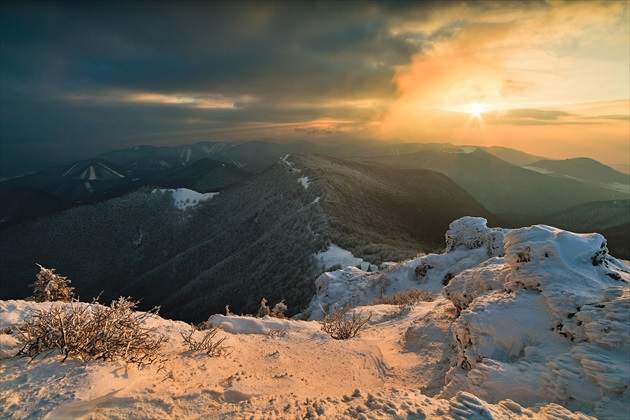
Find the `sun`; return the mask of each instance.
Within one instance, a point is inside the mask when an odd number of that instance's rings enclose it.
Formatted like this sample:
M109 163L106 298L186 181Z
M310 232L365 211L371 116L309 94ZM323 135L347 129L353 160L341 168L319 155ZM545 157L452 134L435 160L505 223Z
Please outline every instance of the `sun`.
M469 113L474 117L479 118L484 111L485 109L485 105L481 103L477 102L473 102L472 104L471 102L469 109Z

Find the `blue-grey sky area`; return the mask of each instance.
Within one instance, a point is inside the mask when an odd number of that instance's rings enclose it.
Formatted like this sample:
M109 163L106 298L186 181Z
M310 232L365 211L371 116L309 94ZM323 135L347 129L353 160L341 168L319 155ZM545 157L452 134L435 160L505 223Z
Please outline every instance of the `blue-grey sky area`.
M140 144L171 145L204 141L244 141L256 139L337 141L345 138L499 144L549 156L564 154L536 146L558 141L559 147L575 149L577 145L565 140L570 135L581 144L594 136L609 136L615 148L627 134L628 114L628 2L512 2L508 1L452 2L106 2L2 1L0 49L0 166L2 177ZM529 140L516 143L510 128L531 129ZM471 116L484 122L484 130L465 121ZM592 157L610 161L619 151L609 157L594 153Z

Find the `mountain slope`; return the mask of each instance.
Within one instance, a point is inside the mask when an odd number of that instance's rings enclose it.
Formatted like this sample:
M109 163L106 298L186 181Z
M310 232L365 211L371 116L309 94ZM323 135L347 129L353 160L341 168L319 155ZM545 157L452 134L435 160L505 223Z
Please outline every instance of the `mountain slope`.
M50 168L42 171L4 181L5 184L25 187L38 190L55 196L62 200L73 202L93 202L107 197L113 189L118 188L122 185L132 184L131 171L100 158L79 161L74 164Z
M73 203L61 199L51 194L47 193L31 188L18 185L13 185L2 182L0 185L0 226L4 227L11 223L17 223L43 215L57 212L72 207Z
M405 168L421 168L433 170L445 174L461 186L483 205L495 214L506 214L512 212L534 215L549 214L587 202L628 198L628 194L588 184L575 180L554 178L510 164L479 149L472 148L467 150L460 149L430 150L403 155L371 158L368 160Z
M138 192L92 206L81 207L5 230L0 245L4 257L0 263L0 275L14 279L14 285L2 290L2 298L24 297L35 273L35 262L52 267L75 281L73 285L85 300L103 291L105 300L120 294L141 297L144 308L160 305L165 316L195 321L209 311L220 312L228 303L234 312L255 312L263 296L273 303L284 299L292 314L304 307L315 291L313 280L324 269L314 255L332 243L344 247L372 262L409 258L440 247L450 219L468 214L483 216L499 222L464 191L443 175L428 171L373 167L320 156L298 155L283 160L252 178L226 188L210 200L184 211L175 207L169 194Z
M306 177L313 182L314 195L321 196L320 205L328 217L331 232L327 235L361 257L378 262L390 259L370 252L370 247L376 244L391 246L395 244L399 249L408 249L408 256L414 256L413 251L419 249L435 249L443 243L443 233L451 220L457 215L469 214L487 216L492 224L501 224L501 220L485 209L466 192L446 177L436 172L416 169L404 170L378 165L368 165L327 157L308 155L292 155L290 159L300 171L297 175ZM348 232L347 236L338 232Z
M581 233L599 232L603 229L607 229L613 226L630 222L630 200L614 200L598 202L588 203L548 216L544 217L544 223L559 227L568 230Z
M168 188L186 188L201 192L214 191L243 180L250 176L250 174L233 166L220 161L203 158L190 165L176 169L153 182L152 184Z

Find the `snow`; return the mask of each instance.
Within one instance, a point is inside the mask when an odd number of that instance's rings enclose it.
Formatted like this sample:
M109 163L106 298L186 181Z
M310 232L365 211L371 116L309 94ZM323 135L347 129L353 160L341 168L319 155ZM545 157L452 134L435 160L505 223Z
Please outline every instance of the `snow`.
M94 191L94 189L90 183L86 181L86 182L82 183L84 184L84 186L89 193L93 193Z
M628 184L624 184L616 182L611 182L613 183L605 183L599 184L606 188L612 189L618 191L625 193L630 193L630 185Z
M121 178L124 178L125 176L112 169L100 162L98 162L99 165L108 171Z
M0 418L351 418L488 418L627 418L630 413L630 267L608 254L603 236L596 234L576 234L543 225L511 230L488 228L483 218L463 218L452 222L446 235L447 253L423 256L369 273L357 268L353 254L334 245L320 255L328 263L347 260L349 267L319 276L316 294L302 317L310 321L230 315L210 315L207 323L221 328L216 337L232 351L227 357L213 358L186 348L180 335L191 328L185 323L153 317L146 322L168 338L161 361L142 369L116 361L82 363L71 356L64 364L56 353L34 359L10 357L19 349L16 333L0 334ZM355 339L334 341L318 327L322 307L356 305L355 311L373 315ZM407 312L398 313L393 305L370 305L373 298L413 287L442 293L435 301L415 303ZM19 301L0 301L0 329L22 323L34 310L62 304ZM196 331L193 336L200 341L205 331Z
M76 163L61 175L64 177L69 176L67 175L71 173L74 168L79 164L77 163Z
M289 160L290 156L290 154L288 154L283 157L279 158L278 162L283 164L287 166L290 169L292 173L297 173L301 172L301 170L295 167L294 163ZM304 177L307 181L308 181L308 178ZM299 181L297 182L303 182L301 181L297 180ZM307 188L307 186L304 187Z
M317 196L312 203L313 204L318 203L320 201L321 197L319 196Z
M91 165L83 171L79 177L79 179L95 180L98 179L96 175L94 167Z
M305 331L318 332L320 328L319 324L315 322L298 321L289 319L282 319L266 316L262 318L255 318L248 316L224 315L216 314L211 316L207 322L208 325L212 325L234 334L261 334L265 335L275 331Z
M340 264L342 267L351 266L355 267L360 264L363 268L367 269L370 264L366 262L362 259L354 256L351 252L332 243L328 245L327 249L315 254L315 258L319 261L324 269L330 268L335 265ZM372 265L373 269L377 267Z
M529 166L521 166L526 169L544 174L549 174L554 172L543 168L527 165Z
M298 177L298 182L301 183L304 188L304 189L308 189L309 183L309 179L307 176L303 176L299 178Z
M454 221L446 234L447 248L448 252L443 254L431 254L402 263L385 265L381 271L368 273L355 267L359 262L366 271L368 266L348 251L332 244L326 252L315 254L316 258L327 268L339 263L346 268L321 275L315 282L318 292L309 305L306 311L314 316L321 315L321 307L337 304L342 306L367 304L382 294L390 295L414 287L433 292L441 291L446 279L451 278L465 270L477 266L487 260L489 256L501 255L504 251L502 241L505 230L487 228L485 219L468 217Z
M213 197L220 193L200 193L193 190L188 189L184 188L180 188L176 189L165 189L153 190L156 191L168 192L172 193L174 203L178 208L183 210L201 203Z
M468 146L465 146L458 148L458 153L462 153L467 154L471 153L477 150L477 148L476 147Z

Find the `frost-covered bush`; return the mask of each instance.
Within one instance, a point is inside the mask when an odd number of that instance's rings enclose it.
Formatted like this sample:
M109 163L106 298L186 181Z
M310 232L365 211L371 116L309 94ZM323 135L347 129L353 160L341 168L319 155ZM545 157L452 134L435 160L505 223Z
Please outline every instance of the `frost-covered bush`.
M409 312L413 309L413 305L422 302L432 302L435 298L433 293L414 288L410 288L412 289L404 290L391 296L383 295L379 298L375 299L371 302L374 305L381 304L396 305L396 309L389 314L399 316L407 312Z
M337 309L333 310L332 314L325 313L324 319L320 321L322 330L330 335L333 339L342 340L348 339L356 336L361 328L371 319L373 314L371 311L367 316L363 316L362 311L352 311L351 316L349 313L351 308L342 309Z
M38 280L29 286L35 288L32 299L36 302L57 301L61 301L68 302L72 300L74 293L74 288L69 286L70 280L63 276L54 273L55 269L48 269L39 264L36 265L40 268L40 272L36 276Z
M72 354L84 361L99 360L114 360L119 359L141 365L153 363L158 357L158 352L166 338L162 335L155 335L155 328L148 328L143 326L145 320L157 313L158 308L145 312L134 312L137 303L126 298L120 297L108 306L99 305L96 301L89 305L76 302L64 305L55 305L45 310L38 310L26 322L24 326L16 328L23 346L18 354L34 358L48 349L57 350L65 356L63 360Z
M410 289L404 290L390 296L384 295L379 298L372 301L373 305L379 304L400 305L410 305L422 302L432 302L435 298L433 293L414 288Z
M220 357L229 355L231 352L227 346L223 345L226 337L215 340L215 337L219 330L219 328L211 326L207 329L201 341L197 341L193 335L199 330L193 326L187 333L181 333L185 345L187 345L190 351L202 351L211 357Z
M285 318L284 312L288 309L286 305L283 300L274 305L273 309L269 308L267 299L263 298L261 301L260 307L256 315L257 317L261 318L265 316L270 316L278 318Z

